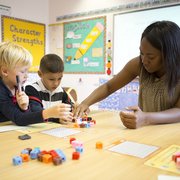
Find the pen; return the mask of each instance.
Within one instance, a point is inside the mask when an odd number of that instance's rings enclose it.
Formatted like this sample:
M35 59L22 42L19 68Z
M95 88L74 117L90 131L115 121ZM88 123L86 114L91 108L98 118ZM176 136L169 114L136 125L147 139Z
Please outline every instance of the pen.
M21 92L22 88L21 90L20 80L18 75L16 75L16 79L18 91Z

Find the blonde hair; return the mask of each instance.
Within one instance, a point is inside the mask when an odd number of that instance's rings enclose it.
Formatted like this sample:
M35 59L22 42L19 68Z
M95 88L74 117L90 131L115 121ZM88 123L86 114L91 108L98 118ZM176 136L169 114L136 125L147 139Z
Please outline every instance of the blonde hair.
M16 66L17 65L28 66L30 67L32 63L32 59L33 59L31 54L28 50L21 46L12 42L4 42L0 43L0 67L5 66L9 67L10 68L15 68Z

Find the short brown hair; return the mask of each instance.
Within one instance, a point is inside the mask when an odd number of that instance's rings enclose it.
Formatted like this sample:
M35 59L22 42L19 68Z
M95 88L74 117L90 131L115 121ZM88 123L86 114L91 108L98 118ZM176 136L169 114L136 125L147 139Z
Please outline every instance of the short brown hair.
M56 73L63 72L64 70L64 65L63 61L58 55L54 54L48 54L44 56L43 56L40 62L40 71L43 73L49 73L47 72Z

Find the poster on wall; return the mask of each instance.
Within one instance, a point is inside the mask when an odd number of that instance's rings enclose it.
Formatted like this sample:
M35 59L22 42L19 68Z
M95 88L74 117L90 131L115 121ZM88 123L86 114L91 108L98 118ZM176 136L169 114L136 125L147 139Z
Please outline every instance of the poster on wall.
M63 23L59 23L57 24L50 24L49 27L49 49L51 53L54 53L58 55L63 59Z
M131 106L137 106L138 104L139 86L139 81L137 78L122 88L118 90L103 100L98 103L98 106L99 110L109 110L116 111L125 110L126 107ZM104 78L100 78L99 81L99 85L101 85L107 82L109 79Z
M18 44L23 46L24 47L29 50L33 57L33 63L31 69L30 67L30 72L37 72L37 71L39 67L40 60L45 53L45 24L38 23L21 19L11 17L7 16L3 16L1 17L2 37L2 42L6 41L10 41Z
M102 17L94 18L82 20L80 21L76 21L65 23L64 24L64 57L65 73L87 73L91 74L96 73L102 74L105 73L105 45L106 39L105 41L106 29L106 17L104 16Z

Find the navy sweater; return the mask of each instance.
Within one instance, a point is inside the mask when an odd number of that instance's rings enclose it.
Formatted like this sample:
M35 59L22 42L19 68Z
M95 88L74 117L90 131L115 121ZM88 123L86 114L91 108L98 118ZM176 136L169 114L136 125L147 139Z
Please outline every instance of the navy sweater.
M42 109L38 111L34 112L33 113L30 107L27 111L25 111L21 110L18 105L15 98L7 87L6 87L1 78L0 79L0 122L11 121L20 126L25 126L31 124L39 123L44 122L42 115Z

